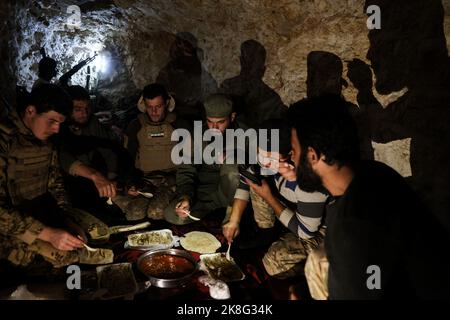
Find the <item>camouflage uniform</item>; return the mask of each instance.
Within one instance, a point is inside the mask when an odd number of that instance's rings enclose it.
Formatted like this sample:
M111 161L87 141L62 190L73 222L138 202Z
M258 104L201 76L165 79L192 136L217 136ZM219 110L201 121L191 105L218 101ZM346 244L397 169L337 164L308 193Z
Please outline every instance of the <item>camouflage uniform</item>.
M126 195L119 195L114 197L113 201L125 214L127 220L132 221L147 218L158 220L164 219L164 210L175 197L175 188L173 178L174 174L170 175L146 175L145 179L146 183L146 187L142 190L152 193L153 197L149 199L142 196L133 197Z
M64 212L69 213L81 220L91 236L94 237L105 232L105 227L102 222L84 212L82 218L79 214L68 207L57 160L57 154L50 143L38 140L16 115L12 115L0 123L0 258L5 258L17 265L28 265L37 253L56 266L60 266L70 264L79 260L79 253L75 251L63 251L53 248L49 243L38 240L37 237L46 225L56 224L62 224L67 216ZM34 201L41 198L50 198L54 206L50 208L35 206ZM41 211L41 217L37 218L34 211ZM46 222L46 214L47 210L49 213ZM59 212L59 216L52 213Z
M310 239L303 239L299 238L294 234L289 232L281 236L279 240L273 243L263 258L263 263L265 268L269 275L282 279L293 277L303 273L304 266L303 264L307 259L309 255L323 240L325 233L324 228L321 228L318 235Z
M319 247L312 251L308 257L305 266L305 274L311 296L316 300L328 300L328 274L329 264L323 243Z
M309 239L304 239L300 238L295 234L290 232L282 235L280 239L272 244L263 258L263 264L268 274L281 279L293 277L299 274L303 274L303 264L306 260L310 252L316 248L323 240L325 233L325 228L322 226L316 236ZM250 188L250 196L254 213L254 217L257 224L260 228L273 228L276 218L273 210L263 198L258 195Z

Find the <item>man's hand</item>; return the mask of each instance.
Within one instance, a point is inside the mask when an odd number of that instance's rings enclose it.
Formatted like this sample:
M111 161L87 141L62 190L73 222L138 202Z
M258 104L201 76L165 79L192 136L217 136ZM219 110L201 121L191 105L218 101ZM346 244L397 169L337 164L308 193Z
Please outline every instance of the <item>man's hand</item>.
M238 222L230 221L229 222L223 225L222 228L223 234L227 240L228 243L232 243L233 239L239 235L240 231L239 223Z
M134 197L135 197L139 195L138 191L135 186L132 186L128 189L127 194Z
M185 218L188 216L186 212L184 211L189 211L190 207L190 202L189 198L185 197L180 201L179 201L175 207L175 211L177 215L181 218Z
M54 248L65 251L69 251L74 250L78 248L83 248L83 241L76 237L75 237L68 232L61 229L57 229L48 227L45 227L41 232L38 237L38 238L42 240L50 243Z
M247 178L245 179L247 183L255 193L265 200L267 202L269 202L269 199L272 199L273 197L272 193L268 184L267 181L263 180L262 181L262 185L260 186L254 183L248 179Z
M115 197L117 192L115 183L107 179L102 175L99 173L95 173L91 178L95 185L99 193L100 197L107 197L111 198Z
M70 232L71 234L76 236L79 239L86 243L88 242L88 239L86 234L84 230L77 224L69 219L65 219L65 225L66 230Z
M295 167L287 162L280 162L279 165L279 173L288 181L296 181L297 179L297 175Z

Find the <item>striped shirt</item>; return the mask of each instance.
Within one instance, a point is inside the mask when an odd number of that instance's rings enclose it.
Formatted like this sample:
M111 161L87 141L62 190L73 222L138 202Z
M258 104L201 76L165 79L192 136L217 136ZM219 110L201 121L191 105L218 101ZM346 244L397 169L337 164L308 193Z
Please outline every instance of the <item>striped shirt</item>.
M322 223L322 217L324 213L327 196L326 194L319 192L308 193L300 189L296 181L288 181L282 177L278 172L277 174L272 176L282 198L281 200L284 204L287 201L294 205L294 211L287 207L283 210L278 218L280 222L300 238L305 239L309 239L315 236ZM250 188L241 174L239 185L236 191L234 198L249 201L250 197Z

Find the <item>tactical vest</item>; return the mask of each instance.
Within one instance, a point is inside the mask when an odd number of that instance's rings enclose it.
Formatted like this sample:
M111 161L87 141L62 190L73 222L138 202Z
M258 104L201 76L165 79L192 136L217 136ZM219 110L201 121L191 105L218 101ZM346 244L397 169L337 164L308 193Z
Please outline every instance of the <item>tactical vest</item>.
M34 137L21 134L17 129L12 132L7 132L11 139L9 151L7 157L7 188L12 204L16 206L26 200L30 200L47 192L49 176L49 168L51 164L53 154L53 150L50 144L37 141Z
M145 113L138 115L138 119L141 124L141 128L137 135L139 145L139 149L136 158L136 167L145 172L148 172L156 170L168 170L176 168L171 159L171 153L173 146L175 146L176 142L171 141L171 135L174 130L172 126L169 122L165 121L157 124L151 123L147 120L147 115Z

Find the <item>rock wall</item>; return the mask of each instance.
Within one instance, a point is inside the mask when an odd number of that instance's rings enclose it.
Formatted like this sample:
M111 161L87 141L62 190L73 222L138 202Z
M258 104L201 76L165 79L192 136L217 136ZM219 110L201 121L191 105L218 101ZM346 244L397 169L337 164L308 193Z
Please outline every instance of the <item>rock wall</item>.
M170 60L169 51L179 32L190 32L197 45L197 52L205 70L220 84L226 79L237 75L240 70L240 44L249 39L257 40L265 47L267 54L264 82L279 94L284 103L288 105L306 96L307 56L312 50L330 51L342 59L346 79L346 61L356 58L364 60L369 46L363 0L281 0L277 1L233 0L216 1L208 0L139 1L135 0L95 1L28 1L22 0L15 3L17 9L15 41L17 53L16 66L18 83L30 88L37 76L37 64L40 58L39 48L44 45L49 55L60 62L60 74L96 51L107 50L113 70L99 78L104 79L103 89L113 105L117 103L119 97L137 89L156 79L159 72ZM81 10L81 25L71 30L67 24L72 14L67 12L68 7L78 3ZM445 11L445 35L450 34L450 0L442 0ZM73 77L73 83L85 85L86 67ZM345 97L355 102L355 92L350 84L344 91ZM92 66L91 87L97 87L98 75ZM3 2L2 7L6 9L14 5ZM446 44L450 47L450 35Z
M450 45L450 0L442 0L442 6L435 0L411 0L412 6L405 0L366 0L370 2L382 3L384 8L392 8L381 12L381 33L390 28L397 39L380 41L374 33L370 44L363 0L171 0L118 0L78 1L20 0L16 2L0 2L0 14L2 31L0 37L2 63L0 77L4 87L16 82L30 89L37 76L37 65L40 58L39 49L44 46L48 55L59 61L60 75L81 60L102 51L102 59L98 58L91 64L90 87L102 97L100 107L106 109L133 109L139 91L144 85L157 80L175 83L175 89L186 105L195 106L210 92L219 90L226 79L240 80L237 76L245 72L252 75L266 95L278 104L288 105L306 96L308 71L313 76L331 67L335 73L328 84L324 78L314 90L343 85L342 92L349 101L358 104L356 88L347 73L350 60L359 59L354 66L361 75L374 73L370 87L361 88L370 99L373 93L381 108L397 110L372 127L368 143L368 156L384 161L410 179L411 183L449 226L450 191L445 174L436 171L436 163L443 164L449 163L447 125L449 85L439 75L448 72L448 49ZM71 79L73 84L86 85L87 70L86 66ZM81 20L75 27L71 22L75 14L67 10L70 5L78 5ZM366 58L369 49L380 56L376 65ZM240 51L243 43L252 44L254 52ZM312 51L318 51L311 59L308 69L308 57ZM406 42L402 40L402 32L408 34ZM100 64L107 60L107 69ZM443 34L441 17L443 8ZM439 47L439 41L443 41L443 47Z
M14 86L15 80L14 76L16 68L15 67L16 65L13 59L15 55L15 51L9 48L13 48L12 37L14 26L14 7L11 2L7 1L0 2L0 62L1 60L0 69L0 95L9 103L15 99L14 92ZM7 113L7 107L4 102L0 98L0 114L3 115Z

